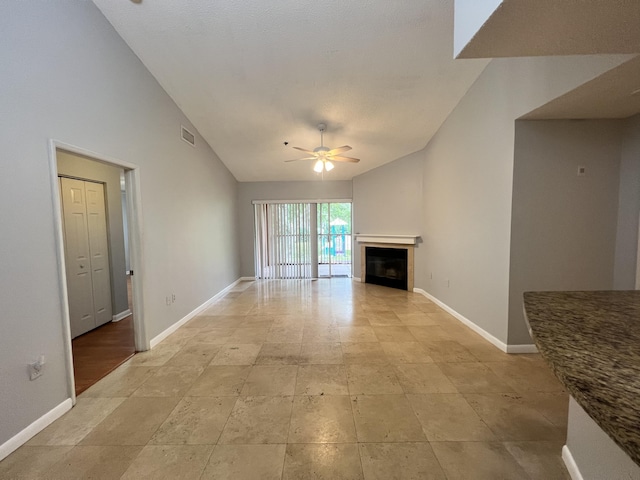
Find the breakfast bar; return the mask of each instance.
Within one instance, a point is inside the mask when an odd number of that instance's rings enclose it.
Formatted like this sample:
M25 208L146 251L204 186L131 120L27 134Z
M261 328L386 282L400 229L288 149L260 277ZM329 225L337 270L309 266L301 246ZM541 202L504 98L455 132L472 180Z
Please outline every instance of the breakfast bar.
M589 292L528 292L524 294L525 315L531 335L543 358L571 395L567 443L563 451L563 457L573 478L640 479L640 291L593 291Z

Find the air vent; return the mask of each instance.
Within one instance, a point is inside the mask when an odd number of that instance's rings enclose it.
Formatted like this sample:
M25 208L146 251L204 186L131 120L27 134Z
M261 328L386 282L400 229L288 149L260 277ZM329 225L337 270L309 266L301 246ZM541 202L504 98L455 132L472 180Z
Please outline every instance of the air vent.
M181 139L188 143L192 146L195 146L195 135L188 130L183 126L181 126Z

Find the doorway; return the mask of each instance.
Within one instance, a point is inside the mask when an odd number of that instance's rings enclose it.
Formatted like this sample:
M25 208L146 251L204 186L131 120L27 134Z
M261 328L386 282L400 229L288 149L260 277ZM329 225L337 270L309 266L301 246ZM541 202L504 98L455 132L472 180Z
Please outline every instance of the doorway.
M60 281L64 323L63 328L67 345L66 352L70 395L75 404L75 397L119 366L138 351L148 350L143 325L141 303L141 278L132 278L133 266L141 266L139 223L139 180L136 166L99 156L87 151L51 140L50 145L50 162L52 182L55 178L54 212L56 216Z

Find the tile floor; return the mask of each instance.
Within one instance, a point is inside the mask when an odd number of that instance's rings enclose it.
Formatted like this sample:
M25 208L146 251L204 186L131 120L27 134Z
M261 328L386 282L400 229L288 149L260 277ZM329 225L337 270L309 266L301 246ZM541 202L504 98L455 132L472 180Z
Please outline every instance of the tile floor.
M355 283L350 279L244 282L149 352L140 353L78 397L77 406L0 463L0 478L13 479L373 479L569 479L559 454L565 438L568 397L538 355L505 355L420 294Z

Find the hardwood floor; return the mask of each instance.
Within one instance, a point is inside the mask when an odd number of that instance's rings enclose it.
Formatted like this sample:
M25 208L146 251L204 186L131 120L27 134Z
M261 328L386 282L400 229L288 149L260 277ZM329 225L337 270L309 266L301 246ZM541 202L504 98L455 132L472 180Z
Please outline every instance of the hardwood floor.
M73 360L75 376L76 395L78 395L119 366L135 354L135 350L133 326L133 316L132 315L116 323L110 323L91 331L72 340Z
M72 340L72 346L76 395L78 395L100 380L135 354L135 348L133 324L133 315L115 323L111 322L91 331ZM129 299L131 299L131 283L129 277L128 286ZM129 305L131 309L131 300Z

